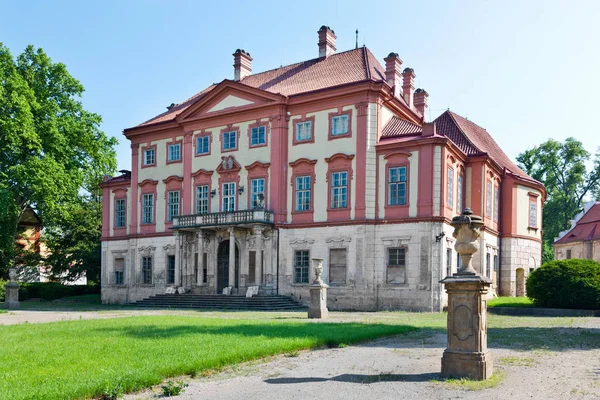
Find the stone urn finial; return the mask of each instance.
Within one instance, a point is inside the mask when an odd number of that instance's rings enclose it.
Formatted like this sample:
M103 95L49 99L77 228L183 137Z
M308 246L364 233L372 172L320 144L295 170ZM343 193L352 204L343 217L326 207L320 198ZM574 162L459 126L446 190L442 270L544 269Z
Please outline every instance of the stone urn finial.
M472 255L479 250L479 245L478 240L480 236L480 231L484 224L481 217L473 214L470 208L466 208L462 214L453 218L451 224L454 228L453 236L456 240L455 249L461 258L462 266L458 271L457 275L478 275L472 265Z
M14 268L10 268L9 271L9 278L12 282L16 281L17 277L17 270Z
M312 260L315 273L315 279L313 283L314 284L323 284L322 278L321 277L323 270L323 259L321 258L313 258Z

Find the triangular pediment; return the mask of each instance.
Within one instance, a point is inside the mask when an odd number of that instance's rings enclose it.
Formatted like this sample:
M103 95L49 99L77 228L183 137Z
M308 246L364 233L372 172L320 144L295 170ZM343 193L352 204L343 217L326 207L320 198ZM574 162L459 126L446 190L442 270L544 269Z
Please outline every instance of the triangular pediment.
M268 92L245 85L235 81L225 80L219 84L205 96L199 99L176 118L180 122L186 120L194 119L206 116L225 114L229 112L234 112L264 105L270 103L281 101L285 97L278 94Z

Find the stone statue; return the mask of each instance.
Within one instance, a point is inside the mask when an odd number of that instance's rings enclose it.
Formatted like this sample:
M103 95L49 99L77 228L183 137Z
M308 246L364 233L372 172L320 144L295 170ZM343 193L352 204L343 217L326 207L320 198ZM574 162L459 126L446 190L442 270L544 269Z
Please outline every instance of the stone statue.
M454 228L453 236L456 240L455 249L461 258L462 264L462 268L459 269L458 274L463 275L474 275L477 273L472 266L472 257L479 249L479 244L478 240L480 236L480 231L483 225L483 221L481 217L473 215L472 211L467 207L462 214L453 218L451 224Z
M323 270L323 259L319 258L313 258L312 260L314 267L315 275L315 279L309 288L310 292L310 300L308 314L308 318L327 318L328 314L327 303L327 290L329 286L323 282L321 277Z
M321 277L323 270L323 264L322 266L323 259L313 259L314 264L315 278L313 284L322 284L323 282Z

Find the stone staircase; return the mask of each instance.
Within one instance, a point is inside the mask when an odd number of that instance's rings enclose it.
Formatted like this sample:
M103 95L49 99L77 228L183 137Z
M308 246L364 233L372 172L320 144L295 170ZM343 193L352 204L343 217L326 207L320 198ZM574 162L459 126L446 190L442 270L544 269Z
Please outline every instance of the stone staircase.
M207 295L182 294L158 294L131 304L138 307L165 308L191 309L232 310L265 311L300 310L305 310L306 307L294 301L292 298L284 296L255 296L247 299L245 296Z

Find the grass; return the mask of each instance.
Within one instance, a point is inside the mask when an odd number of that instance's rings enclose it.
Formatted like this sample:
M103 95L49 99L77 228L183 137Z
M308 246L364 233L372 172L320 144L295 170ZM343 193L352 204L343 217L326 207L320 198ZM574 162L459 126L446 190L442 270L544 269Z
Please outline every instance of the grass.
M530 357L503 357L498 360L498 361L500 365L513 366L523 366L530 367L534 365L535 363L535 359Z
M533 303L529 298L525 297L497 297L499 298L492 299L487 302L487 307L535 307Z
M5 309L0 309L0 314L4 313L8 313L9 312Z
M503 370L496 369L493 374L489 379L485 380L471 380L466 378L458 379L451 378L437 381L449 386L455 389L459 389L471 391L476 391L488 389L495 387L501 383L504 379L506 374Z
M0 326L0 399L31 399L79 398L97 396L114 388L128 392L159 384L164 378L200 374L204 371L276 354L323 346L336 347L378 337L409 332L417 328L404 325L345 323L316 323L289 321L219 318L203 318L188 316L147 316L97 320L66 321L53 323Z

